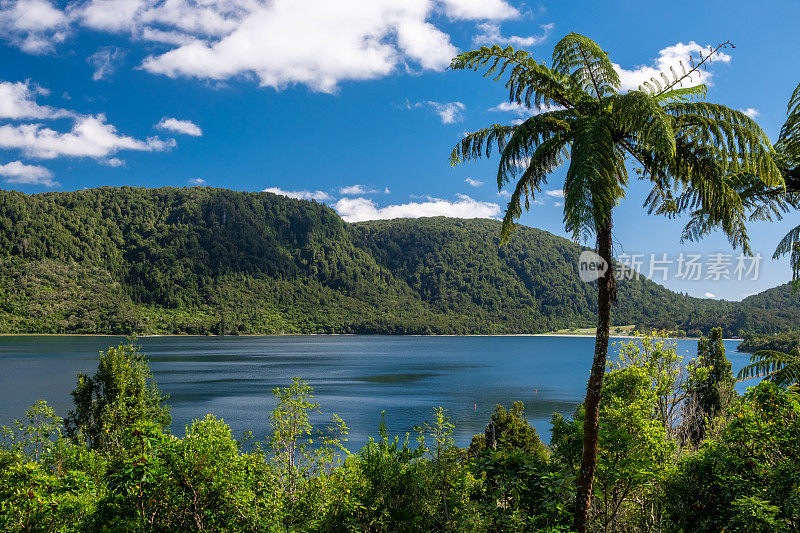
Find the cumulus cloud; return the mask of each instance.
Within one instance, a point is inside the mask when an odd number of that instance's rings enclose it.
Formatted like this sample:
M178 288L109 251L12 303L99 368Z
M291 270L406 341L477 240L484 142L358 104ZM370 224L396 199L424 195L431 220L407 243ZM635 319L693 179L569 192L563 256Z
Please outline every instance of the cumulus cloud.
M0 37L15 46L28 53L39 54L52 51L57 44L63 42L68 34L69 18L67 14L59 9L47 0L6 0L0 3Z
M761 115L758 109L754 108L750 107L752 108L740 109L740 111L749 117L753 119Z
M202 136L202 131L199 126L188 120L181 120L174 118L169 118L165 117L155 126L160 129L193 136Z
M4 177L6 182L12 184L37 185L52 187L56 187L60 184L52 179L53 175L49 169L40 166L23 164L21 161L14 161L0 166L0 176Z
M172 77L181 76L220 80L243 74L254 74L262 86L281 88L294 84L303 84L317 91L332 92L343 80L365 80L383 77L395 70L397 66L410 61L425 69L443 70L457 51L446 34L428 21L433 5L427 0L351 0L347 2L331 2L327 0L275 0L266 4L253 3L235 23L234 28L219 39L203 39L196 30L188 29L196 38L165 53L146 58L142 66L147 71ZM296 39L300 35L314 38Z
M268 192L296 199L313 200L322 201L331 199L331 196L327 193L321 190L311 191L307 190L291 191L286 190L276 187L263 188L263 192Z
M557 190L547 190L545 191L545 195L555 198L564 198L564 191L560 189L555 189Z
M447 34L437 24L445 17L452 21L489 21L493 23L519 17L519 11L505 0L349 0L341 2L326 0L274 0L267 2L251 0L78 0L67 4L63 9L49 0L1 0L0 5L0 37L29 53L49 53L72 32L84 29L126 35L133 39L166 45L169 49L146 57L140 67L152 73L175 77L223 80L238 76L253 77L262 85L278 89L295 84L305 85L316 91L333 92L342 81L375 79L408 67L442 71L458 51ZM110 49L93 55L96 79L104 79L116 58ZM537 39L513 36L508 42L527 43Z
M478 201L466 195L459 195L455 201L434 198L430 198L426 201L391 205L380 207L370 199L360 197L356 198L343 198L334 204L334 208L346 222L355 222L369 220L442 216L460 218L497 218L501 212L500 206L494 203Z
M188 184L192 186L202 186L206 185L206 180L199 178L193 178L188 180Z
M150 151L160 151L174 146L175 142L171 139L164 140L154 137L142 140L119 134L112 124L107 123L106 118L103 114L91 115L81 115L72 111L38 104L36 100L38 96L47 95L48 91L29 82L15 82L1 81L0 86L0 118L15 121L30 119L45 120L68 118L72 120L73 124L70 131L64 132L55 130L40 123L14 124L7 123L0 126L0 148L17 149L27 156L48 159L64 156L97 158L102 163L118 167L124 163L116 158L105 159L121 150Z
M476 188L481 186L485 183L483 181L471 178L467 178L466 177L465 182L469 185Z
M461 102L452 102L442 103L434 101L425 101L413 103L407 101L405 106L409 109L420 108L428 108L438 115L443 124L452 124L464 120L463 112L467 107Z
M93 81L98 81L102 79L106 79L113 73L124 56L124 51L116 47L108 46L99 49L93 54L87 58L87 62L94 67L95 70L92 76Z
M484 45L489 45L512 46L516 48L526 48L538 45L547 40L554 24L541 25L542 34L538 35L524 36L517 36L513 35L507 36L502 35L500 25L487 22L478 25L479 33L473 37L473 44L477 46Z
M678 75L682 75L684 66L687 71L691 68L690 57L698 58L701 52L708 55L709 46L702 46L691 40L687 45L681 42L660 50L652 65L643 65L631 70L625 69L619 65L613 64L620 76L621 82L620 91L635 90L645 82L655 77L663 84L661 73L665 73L672 79L670 69L673 68ZM683 88L703 84L711 84L712 74L710 70L702 69L693 74L691 78L682 83ZM719 51L708 63L730 63L731 56Z
M521 14L516 9L502 0L442 0L445 11L450 18L465 20L502 20L514 18L518 18Z
M141 140L119 134L114 126L107 123L105 115L99 114L92 116L84 116L77 118L70 132L59 132L40 124L4 125L0 126L0 147L10 149L18 149L28 156L49 159L61 156L103 158L122 150L147 151L162 151L175 145L174 139L162 140L156 137Z
M77 116L73 112L44 105L40 105L35 101L38 95L47 95L48 91L32 84L28 81L22 82L16 82L0 81L0 117L13 120L28 119L51 119Z
M150 72L167 76L219 80L240 76L256 79L261 85L279 89L296 83L317 91L333 92L342 81L375 79L409 67L430 70L443 70L458 51L440 25L449 21L497 22L519 17L520 13L505 0L350 0L335 2L328 0L143 0L75 0L62 9L49 0L1 0L0 5L0 37L23 50L34 53L50 52L73 32L83 29L125 35L132 39L163 45L141 63L141 67ZM511 37L512 42L527 42L525 37Z

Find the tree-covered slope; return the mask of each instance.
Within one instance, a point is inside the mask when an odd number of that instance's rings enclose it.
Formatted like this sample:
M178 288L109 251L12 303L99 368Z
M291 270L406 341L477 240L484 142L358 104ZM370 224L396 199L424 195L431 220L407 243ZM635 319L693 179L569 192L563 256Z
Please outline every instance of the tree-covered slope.
M552 329L594 324L596 320L596 285L583 283L579 278L577 260L582 248L571 241L534 228L520 226L507 245L499 246L500 223L492 220L480 219L465 220L440 217L367 222L356 224L358 244L371 252L378 262L408 284L423 301L436 308L476 315L487 314ZM733 304L688 297L674 293L643 277L619 282L619 305L613 310L616 324L638 324L665 329L706 329L707 325L694 317L721 318L729 314Z
M596 286L582 283L577 274L577 258L581 248L572 242L540 230L520 226L508 245L499 247L499 221L439 218L407 219L347 224L332 210L320 204L263 193L252 193L210 188L106 188L30 195L0 190L0 332L97 333L300 333L323 332L427 333L527 333L594 324ZM766 321L746 313L762 313L755 299L750 306L680 296L646 279L620 282L620 304L614 311L614 322L672 329L705 330L715 324L732 324L731 334L745 325L762 328ZM785 321L798 311L772 310Z

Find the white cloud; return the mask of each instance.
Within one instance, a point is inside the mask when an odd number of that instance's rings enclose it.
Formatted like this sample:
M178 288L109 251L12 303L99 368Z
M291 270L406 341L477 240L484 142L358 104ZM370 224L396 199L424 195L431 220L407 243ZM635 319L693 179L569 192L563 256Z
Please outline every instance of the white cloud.
M4 177L6 182L12 184L39 185L50 187L56 187L60 184L52 179L53 175L49 169L40 166L32 165L26 165L19 161L14 161L0 166L0 176Z
M562 106L546 104L536 107L530 108L523 104L515 102L502 102L497 105L488 109L488 111L497 112L510 112L522 117L527 117L536 115L545 112L556 111L566 109Z
M547 190L545 191L545 195L556 198L564 198L564 194L563 190L559 189L555 189L557 190Z
M0 37L28 53L38 54L52 51L55 45L64 41L67 35L69 20L67 14L59 9L47 0L7 0L0 3Z
M108 78L113 73L124 56L124 51L118 48L111 46L107 46L99 49L93 54L87 58L87 62L95 68L92 78L95 81Z
M206 185L206 180L199 178L193 178L188 180L188 184L192 186L202 186Z
M450 124L462 121L463 119L463 112L465 109L465 105L460 102L438 103L439 102L428 101L427 104L432 107L439 116L443 124Z
M339 193L343 195L355 195L372 194L376 194L380 193L389 194L390 192L389 188L386 188L382 191L378 189L371 187L367 187L363 185L359 184L354 184L354 185L342 187L339 189Z
M660 50L658 56L652 65L643 65L631 70L625 69L615 63L614 65L620 76L621 82L620 91L635 90L645 82L654 77L663 85L664 81L661 77L662 72L672 80L671 67L680 77L683 73L683 67L687 71L691 68L690 56L694 57L696 62L701 52L706 55L709 51L709 47L699 45L694 41L690 41L687 45L681 42ZM701 69L680 85L684 87L696 86L703 83L710 84L712 77L711 70ZM720 51L710 60L709 64L721 62L726 63L730 62L731 56Z
M717 298L716 297L713 293L709 292L707 292L704 294L704 298L711 299Z
M202 136L202 131L200 127L188 120L181 120L174 118L169 118L165 117L155 126L160 129L193 136Z
M761 115L758 109L754 108L747 108L745 109L740 109L740 111L749 117L753 119Z
M197 29L181 28L196 38L163 54L146 58L142 66L147 71L173 77L182 76L221 80L244 74L254 74L261 84L279 89L292 84L304 84L316 91L333 92L341 81L374 79L388 75L399 65L411 61L425 69L442 70L458 50L450 43L449 36L427 21L432 12L432 2L425 0L352 0L333 2L326 0L275 0L266 4L253 3L247 5L242 16L235 21L234 28L217 39L204 39ZM176 17L165 17L173 23ZM301 39L297 36L314 36Z
M28 119L51 119L77 116L73 112L44 105L40 105L35 101L37 96L49 94L46 90L32 84L28 81L22 82L15 82L1 81L0 86L0 117L13 120Z
M473 44L477 46L482 45L489 45L512 46L516 48L528 48L543 43L549 37L550 31L554 28L554 23L539 26L543 31L542 35L522 36L503 36L499 25L487 22L478 25L479 33L473 37Z
M405 106L409 109L428 107L436 113L440 118L443 124L451 124L462 121L464 117L462 112L467 108L462 102L453 102L443 103L432 101L430 101L411 103L407 101Z
M505 0L83 0L53 3L49 0L1 0L0 5L0 37L29 52L46 53L79 29L114 33L160 45L141 65L146 71L167 76L219 80L240 76L257 79L261 85L279 89L296 83L317 91L333 92L342 81L375 79L406 69L443 70L458 51L441 27L449 21L500 21L520 17L520 12ZM513 37L514 42L531 38Z
M122 150L147 151L160 151L175 146L174 139L162 140L156 137L141 140L118 134L114 126L107 123L105 115L99 114L94 116L82 116L77 118L70 132L59 132L39 124L5 125L0 126L0 147L10 149L19 149L28 156L49 159L62 156L103 158Z
M467 178L466 177L465 182L469 185L476 188L482 186L484 183L484 181L479 180L471 178Z
M509 199L511 197L511 193L509 191L505 190L502 190L497 192L497 196L505 199Z
M306 190L294 191L289 191L281 189L277 187L271 187L263 189L263 192L268 192L296 199L313 200L322 201L331 199L331 196L327 193L321 190L311 191Z
M333 207L346 222L353 222L383 219L429 217L440 216L463 218L497 218L501 212L500 206L494 203L475 200L468 196L459 194L454 202L433 197L423 202L410 202L405 204L389 205L381 208L371 200L366 198L342 198Z
M103 162L107 165L115 168L123 166L126 162L116 157L112 157L104 161Z
M502 20L514 18L518 18L520 15L519 11L502 0L441 0L446 12L451 18L465 20Z

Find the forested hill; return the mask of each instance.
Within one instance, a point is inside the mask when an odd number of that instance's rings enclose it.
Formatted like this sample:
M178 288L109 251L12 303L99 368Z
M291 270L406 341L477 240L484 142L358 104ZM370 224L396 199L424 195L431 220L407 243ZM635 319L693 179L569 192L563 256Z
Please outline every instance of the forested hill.
M580 246L541 230L520 227L507 246L499 247L499 221L439 218L409 219L347 224L332 210L320 204L264 193L252 193L210 188L105 188L31 195L0 190L0 332L87 333L453 333L533 333L568 327L589 327L595 322L595 286L580 282L576 264ZM719 324L734 334L744 327L760 332L798 322L800 310L787 287L773 289L778 296L757 295L740 304L696 299L673 293L649 280L620 282L619 306L614 310L614 323L697 331Z

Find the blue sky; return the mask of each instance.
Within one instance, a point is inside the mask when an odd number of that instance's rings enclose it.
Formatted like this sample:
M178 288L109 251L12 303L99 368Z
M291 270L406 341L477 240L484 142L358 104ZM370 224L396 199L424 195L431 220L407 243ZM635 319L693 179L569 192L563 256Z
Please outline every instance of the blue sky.
M83 0L57 3L46 0L14 0L0 3L0 81L0 186L30 193L107 185L180 186L199 184L243 190L278 190L297 196L314 197L337 209L347 220L414 215L500 216L506 204L494 185L495 160L449 167L449 151L463 134L494 122L507 123L519 118L521 111L498 108L506 96L503 87L474 73L444 71L452 54L486 43L512 44L548 61L555 41L572 30L594 38L621 68L623 81L633 87L648 73L708 45L730 40L737 46L703 74L713 100L751 113L773 140L783 120L788 96L800 80L797 66L799 2L736 2L568 1L532 3L498 0ZM734 254L724 237L716 234L698 243L679 243L683 223L647 216L641 205L648 187L635 182L615 215L616 253L667 254L670 261L691 252ZM800 220L794 213L781 222L751 226L753 249L763 255L758 280L679 280L670 271L665 286L697 296L737 299L789 280L787 262L769 259L781 235ZM564 172L557 172L522 223L564 235L559 197Z

